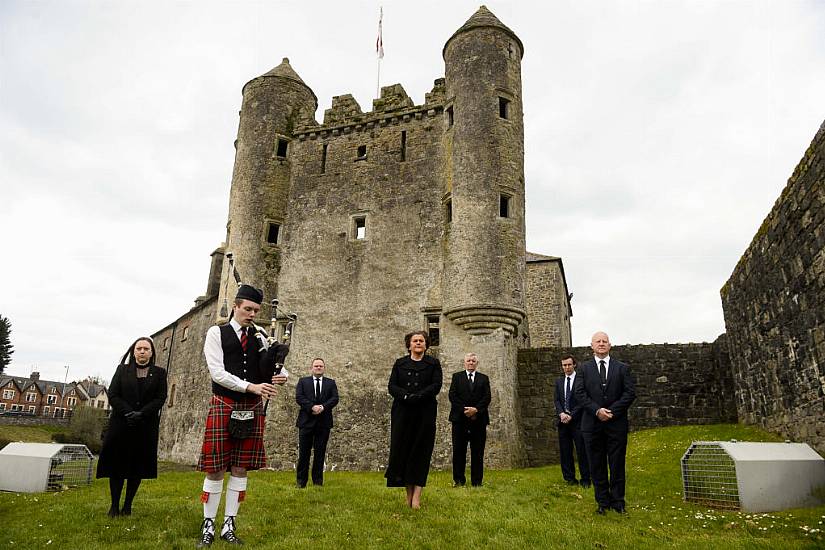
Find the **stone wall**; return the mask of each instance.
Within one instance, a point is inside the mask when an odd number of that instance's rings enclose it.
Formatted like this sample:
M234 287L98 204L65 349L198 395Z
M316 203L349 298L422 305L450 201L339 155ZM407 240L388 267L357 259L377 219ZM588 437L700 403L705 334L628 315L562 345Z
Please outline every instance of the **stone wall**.
M760 425L789 439L810 443L819 453L825 453L825 279L825 124L823 124L770 212L721 291L722 301L736 384L736 403L741 421Z
M18 417L6 416L0 416L0 424L4 425L25 426L41 426L45 425L64 426L68 426L70 422L70 418L51 418L22 416Z
M571 312L566 281L561 258L527 253L525 305L529 322L529 338L530 346L536 348L555 346L566 347L572 344L570 321Z
M724 334L713 343L634 345L613 346L610 356L629 364L636 379L637 398L630 410L631 429L690 424L706 424L736 421L733 382ZM580 364L593 355L589 347L569 348L547 348L520 350L518 357L518 386L523 434L529 466L537 466L558 462L558 453L555 410L553 400L555 379L561 375L560 358L565 353L572 353Z

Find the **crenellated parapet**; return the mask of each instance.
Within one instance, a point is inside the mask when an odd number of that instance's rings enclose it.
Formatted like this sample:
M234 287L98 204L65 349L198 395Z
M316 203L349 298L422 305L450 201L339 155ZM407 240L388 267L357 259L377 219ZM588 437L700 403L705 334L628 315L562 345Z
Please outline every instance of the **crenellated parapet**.
M315 139L319 137L334 136L417 120L427 117L442 116L445 93L445 83L444 78L435 79L433 89L425 94L425 102L421 105L415 105L400 83L382 87L380 99L373 100L373 110L365 113L352 95L348 94L333 97L331 109L325 110L323 124L318 124L314 121L307 121L295 130L295 137L300 140Z

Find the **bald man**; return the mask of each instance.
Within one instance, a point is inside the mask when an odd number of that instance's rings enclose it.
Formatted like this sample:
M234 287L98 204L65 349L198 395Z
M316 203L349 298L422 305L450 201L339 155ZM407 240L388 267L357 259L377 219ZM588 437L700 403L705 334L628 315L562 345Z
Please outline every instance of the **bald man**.
M635 399L635 380L628 365L609 356L611 346L608 335L603 332L596 332L590 341L594 357L581 365L574 383L574 394L583 411L581 430L586 448L595 497L598 507L596 512L602 516L610 509L625 514L625 459L629 426L627 410Z

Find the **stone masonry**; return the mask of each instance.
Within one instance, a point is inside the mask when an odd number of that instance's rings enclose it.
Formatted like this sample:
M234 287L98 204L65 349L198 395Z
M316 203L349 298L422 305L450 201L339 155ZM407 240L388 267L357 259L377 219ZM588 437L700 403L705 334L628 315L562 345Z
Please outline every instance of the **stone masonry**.
M825 453L825 313L825 123L823 123L781 194L721 291L722 301L736 386L736 404L741 421L760 425L792 440L808 442L821 453Z
M628 364L636 379L637 397L629 412L632 429L691 424L707 424L737 421L737 417L733 402L733 378L727 351L726 337L722 335L714 343L631 345L617 345L612 347L610 355ZM555 410L553 401L555 380L561 375L560 359L564 353L571 353L579 364L592 357L592 350L587 346L570 348L545 348L520 350L518 358L518 392L521 410L521 416L528 466L539 466L558 461L558 451Z

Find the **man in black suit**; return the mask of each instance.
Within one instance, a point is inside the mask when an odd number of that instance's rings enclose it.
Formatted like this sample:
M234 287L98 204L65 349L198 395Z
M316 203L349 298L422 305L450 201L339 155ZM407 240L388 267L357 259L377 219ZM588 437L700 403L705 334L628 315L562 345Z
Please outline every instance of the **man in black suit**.
M606 332L596 332L591 339L591 346L595 357L582 364L575 381L574 394L583 409L581 428L584 438L598 507L596 512L602 515L610 508L621 514L625 514L625 459L629 426L627 410L635 399L635 380L628 365L610 357L610 343Z
M476 353L467 353L464 359L464 370L453 374L449 392L451 407L449 419L452 424L453 468L454 486L464 486L466 482L465 473L467 444L470 444L471 464L471 486L481 486L483 478L483 459L486 440L486 430L489 423L488 407L491 400L491 391L488 377L476 371L478 361Z
M323 473L326 448L333 422L332 410L340 400L334 379L324 377L325 363L322 358L314 358L311 367L311 376L304 377L299 380L296 387L296 401L301 408L295 425L299 428L299 455L297 465L297 487L305 488L308 480L310 453L314 451L312 467L312 483L317 486L323 485Z
M561 360L563 375L556 380L554 404L558 417L557 425L561 468L563 477L567 483L572 485L580 483L582 487L590 487L590 471L583 437L581 431L582 408L579 404L574 394L574 390L576 375L576 363L572 355L564 355ZM574 445L578 457L580 481L576 481L573 449Z

